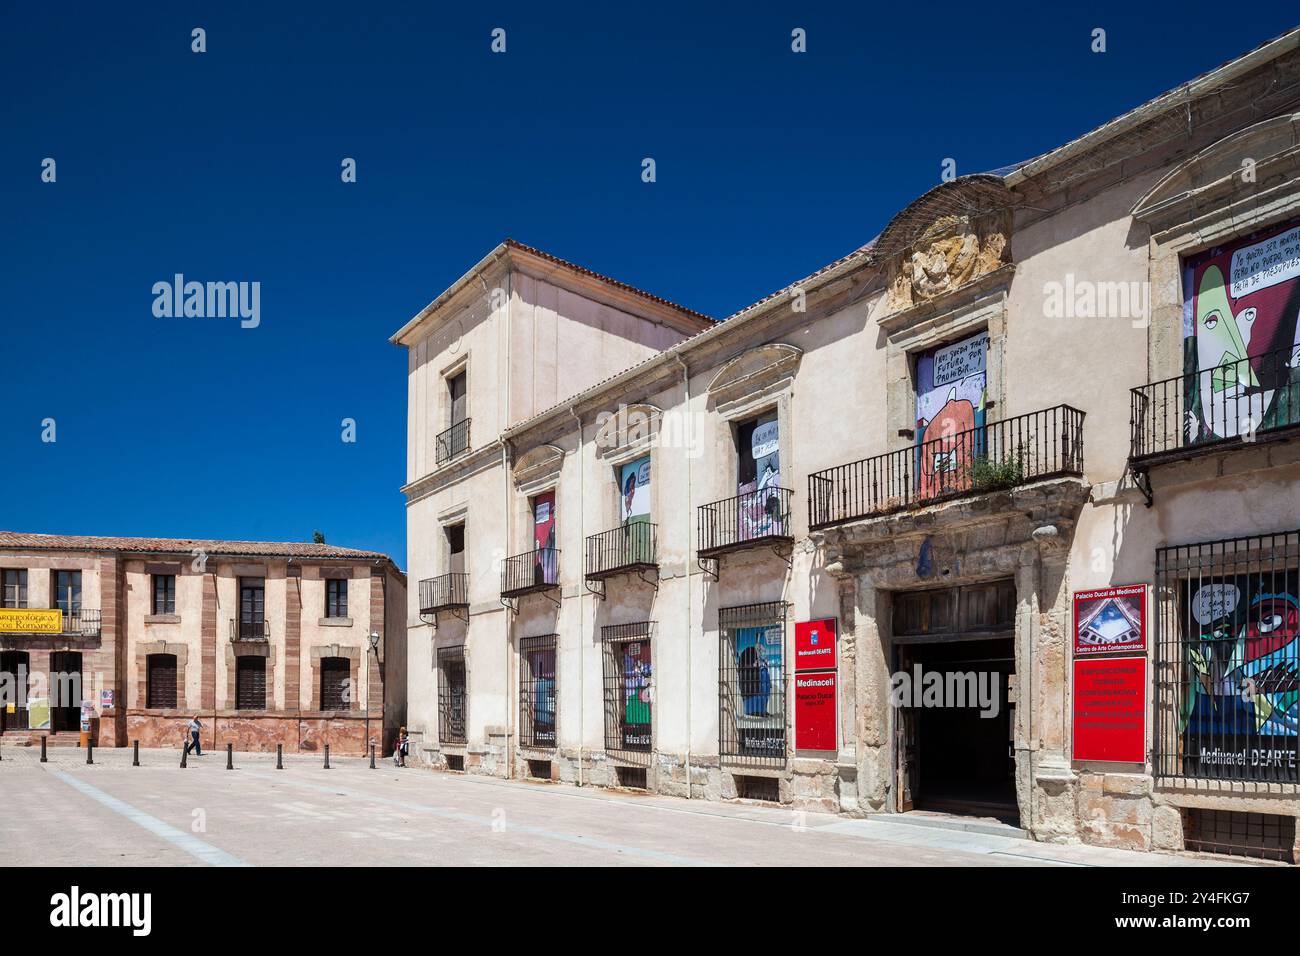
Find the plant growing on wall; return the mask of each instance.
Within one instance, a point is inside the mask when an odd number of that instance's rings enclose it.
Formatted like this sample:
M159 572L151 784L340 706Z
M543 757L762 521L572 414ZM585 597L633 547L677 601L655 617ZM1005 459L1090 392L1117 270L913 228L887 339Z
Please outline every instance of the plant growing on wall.
M1022 453L1018 450L1013 454L999 459L987 456L980 456L972 459L969 470L971 486L980 491L1015 487L1023 482L1025 473L1024 462Z

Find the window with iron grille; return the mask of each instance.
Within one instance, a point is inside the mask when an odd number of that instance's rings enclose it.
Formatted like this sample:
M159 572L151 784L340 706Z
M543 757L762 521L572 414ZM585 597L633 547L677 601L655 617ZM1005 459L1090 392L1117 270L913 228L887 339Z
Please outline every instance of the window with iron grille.
M350 668L350 659L339 657L327 657L320 660L320 701L322 710L342 711L351 709L352 703Z
M785 626L787 606L786 602L770 602L722 609L719 613L720 669L719 753L724 757L742 758L748 764L783 767L786 761Z
M156 615L175 614L176 584L176 576L169 574L153 574L152 579L152 614Z
M557 705L557 635L550 634L520 639L520 741L522 746L542 748L556 747Z
M170 654L151 654L146 657L146 707L151 708L173 709L177 707L177 656Z
M336 579L332 578L326 580L326 600L325 617L330 618L346 618L348 614L348 579Z
M439 739L440 743L464 744L466 740L467 717L466 673L463 644L458 646L439 648L437 654L439 683Z
M3 607L21 609L27 607L27 571L23 569L3 569Z
M653 678L652 651L653 621L602 627L604 682L605 745L606 750L643 764L652 748Z
M245 710L266 710L266 659L259 656L241 656L236 658L236 709Z
M1156 567L1156 687L1155 768L1157 778L1253 781L1293 787L1300 782L1300 701L1300 573L1300 530L1157 549Z

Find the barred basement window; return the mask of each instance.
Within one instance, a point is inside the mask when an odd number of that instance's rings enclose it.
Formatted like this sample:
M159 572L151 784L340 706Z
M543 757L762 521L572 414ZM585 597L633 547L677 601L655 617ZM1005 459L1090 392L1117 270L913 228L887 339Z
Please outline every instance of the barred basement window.
M551 634L520 639L520 743L524 747L551 748L556 747L557 689L556 660L557 635Z
M320 660L320 704L322 710L333 711L351 710L352 700L350 672L350 662L347 658L335 657L327 657Z
M654 621L602 627L604 670L605 747L608 751L639 763L647 762L652 745L653 678L652 640Z
M1158 778L1252 781L1292 788L1300 781L1300 705L1297 692L1300 688L1300 530L1158 549L1156 557L1156 684L1155 771Z
M266 710L266 659L260 656L241 656L236 659L236 709Z
M151 708L175 709L177 705L177 656L172 654L151 654L146 657L146 707Z
M439 696L439 739L440 743L462 744L466 743L467 714L466 673L463 644L451 647L439 648L437 652Z
M719 609L720 650L719 751L721 756L740 758L747 764L784 767L786 762L785 636L786 602L770 602Z

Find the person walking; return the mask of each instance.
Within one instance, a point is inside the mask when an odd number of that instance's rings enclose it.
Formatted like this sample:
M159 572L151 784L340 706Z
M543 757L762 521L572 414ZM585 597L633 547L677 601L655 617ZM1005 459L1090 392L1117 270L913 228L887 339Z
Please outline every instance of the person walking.
M200 740L201 728L201 724L198 717L194 716L188 724L188 731L190 740L185 746L185 752L188 756L192 749L196 756L202 756Z

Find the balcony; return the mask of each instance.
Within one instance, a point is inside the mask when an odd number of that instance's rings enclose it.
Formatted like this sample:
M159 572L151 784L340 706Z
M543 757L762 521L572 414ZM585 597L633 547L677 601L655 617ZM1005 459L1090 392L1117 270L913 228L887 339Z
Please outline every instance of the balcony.
M559 549L543 548L506 558L503 563L501 583L501 600L513 599L529 594L551 590L559 587L558 573Z
M470 446L470 419L465 419L455 423L449 428L437 435L435 439L435 462L437 466L441 466L467 453Z
M230 640L232 644L239 643L265 643L269 641L269 626L265 620L251 620L247 621L232 619L230 623Z
M649 522L631 521L611 530L588 536L586 540L585 573L588 589L603 595L603 585L592 589L591 584L620 573L639 573L657 568L657 525Z
M809 475L810 528L819 529L859 519L919 508L949 500L1013 488L1048 478L1083 474L1082 435L1084 412L1067 405L1060 405L913 445L903 449Z
M467 609L469 605L468 595L469 581L469 573L450 572L433 578L423 579L419 582L420 618L427 623L436 623L436 614L441 611L453 611Z
M15 636L75 639L97 639L101 632L101 611L97 609L78 608L71 610L63 610L57 631L51 627L52 622L48 613L59 608L7 609L9 620L0 635ZM29 622L23 621L24 613L28 610L32 611Z
M1294 436L1300 429L1300 382L1293 384L1297 371L1295 346L1230 361L1211 368L1185 374L1131 389L1131 434L1130 463L1136 473L1161 462L1183 459L1233 446Z
M723 554L753 547L793 542L793 530L791 508L792 494L789 489L770 486L730 498L699 506L697 513L697 557L702 560L715 559Z

